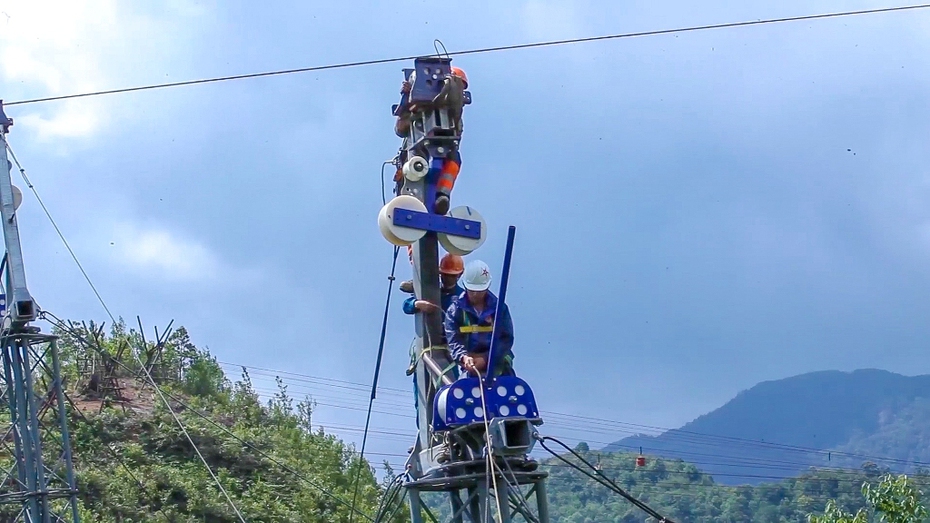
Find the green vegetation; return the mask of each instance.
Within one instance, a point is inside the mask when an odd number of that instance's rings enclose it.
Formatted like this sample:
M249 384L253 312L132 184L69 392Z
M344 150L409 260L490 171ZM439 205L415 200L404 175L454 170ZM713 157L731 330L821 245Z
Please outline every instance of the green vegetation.
M872 464L866 464L859 470L811 470L796 478L753 486L722 486L692 465L679 460L649 458L645 467L636 468L634 454L594 452L582 444L575 448L589 461L600 465L601 470L628 492L651 506L659 512L679 523L778 523L807 521L809 514L828 510L826 517L855 514L861 510L864 517L881 507L902 506L910 512L920 496L913 488L919 483L907 483L912 490L906 492L901 485L904 480L885 477L886 471ZM550 469L549 497L554 523L626 523L653 522L644 514L621 498L557 460L549 460L544 465ZM923 519L875 519L892 523L919 521ZM843 519L814 519L812 523L842 523ZM866 500L861 492L864 483L877 486L866 489ZM868 519L848 521L852 523L865 523ZM920 473L920 481L927 481L926 474ZM880 517L891 512L879 512ZM878 500L886 500L885 506Z
M265 403L259 399L246 372L233 384L211 355L193 344L182 327L160 343L143 340L140 334L119 324L106 335L95 327L78 325L59 333L63 376L70 400L69 410L83 521L105 523L148 521L233 523L239 520L168 411L145 381L142 367L130 352L137 350L150 374L168 396L193 441L249 522L348 522L355 472L362 469L358 508L367 517L374 513L392 473L379 485L369 464L359 461L352 447L312 426L313 404L309 398L296 402L279 380L279 392ZM928 473L918 470L909 478L888 475L888 470L869 463L858 469L809 469L793 479L755 485L728 486L683 460L648 457L645 467L637 467L634 453L592 451L585 443L575 449L630 493L679 523L779 523L808 521L812 523L912 523L927 519L919 488L928 483ZM644 523L651 520L625 500L555 459L540 464L552 474L548 486L553 523ZM896 432L904 445L921 445L923 433L912 425L922 423L923 401L916 399L905 402L902 416L887 417L872 434ZM860 435L858 441L875 445L876 454L885 438ZM447 513L446 500L431 496L439 513ZM0 453L0 467L12 466L11 455ZM407 511L402 509L391 521L397 523L408 521ZM7 521L12 515L4 508L0 508L0 520ZM54 461L53 445L47 445L47 462ZM925 452L925 446L908 455Z
M886 523L920 523L927 517L928 513L922 502L922 494L906 476L895 476L890 474L885 476L875 485L866 483L862 487L862 492L868 504L868 509L860 509L854 514L841 510L832 500L828 503L823 515L809 515L809 523L867 523L871 520L876 520ZM870 519L869 515L878 516Z
M357 468L362 467L358 509L367 517L374 513L382 490L367 463L360 463L352 447L312 426L313 402L306 400L295 403L279 381L279 394L262 404L245 372L237 383L230 383L211 354L194 346L183 328L176 330L164 343L144 342L139 334L118 324L107 336L93 327L78 326L75 333L59 331L63 375L71 400L71 430L83 521L104 523L153 521L234 523L238 519L169 412L140 377L141 368L129 350L139 349L147 368L171 400L192 439L248 522L349 522L349 507L337 500L351 500ZM215 422L251 445L245 445L216 426ZM11 466L10 455L0 457L3 467Z

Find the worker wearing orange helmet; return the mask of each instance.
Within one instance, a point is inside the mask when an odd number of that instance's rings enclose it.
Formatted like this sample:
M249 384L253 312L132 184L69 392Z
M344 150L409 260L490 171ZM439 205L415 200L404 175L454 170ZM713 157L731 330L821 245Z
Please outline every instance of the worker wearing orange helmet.
M440 279L441 307L426 300L419 300L413 295L403 302L403 311L408 314L435 312L441 313L448 308L455 298L464 293L464 289L458 285L458 281L464 271L464 262L461 256L446 253L441 260L439 266ZM418 355L415 350L411 354L411 362L406 374L411 375L415 372ZM413 381L415 401L415 408L418 409L419 393L416 376L414 376ZM417 410L417 425L419 428L419 411ZM405 289L407 282L402 282L401 288ZM411 292L413 282L409 282ZM457 377L457 373L453 372L453 377ZM444 338L440 343L445 344Z
M418 312L440 312L445 311L455 298L463 293L464 289L458 285L458 281L464 271L464 262L462 257L452 254L445 254L439 263L440 282L441 304L437 305L426 300L421 300L412 295L403 302L403 309L406 314L414 314Z
M433 103L449 108L449 117L455 124L458 134L462 134L462 113L464 105L464 91L468 86L467 76L461 68L452 66L450 74L444 82L441 92L434 98ZM437 194L433 212L444 215L448 212L450 205L450 196L461 167L462 159L456 147L449 158L445 158L436 183ZM402 99L397 112L397 120L395 124L395 133L405 139L405 144L399 156L398 168L395 174L394 180L397 184L397 193L403 181L402 165L406 155L406 138L409 132L410 125L409 112L409 94L412 88L412 83L415 79L413 72L409 80L402 83L401 93Z

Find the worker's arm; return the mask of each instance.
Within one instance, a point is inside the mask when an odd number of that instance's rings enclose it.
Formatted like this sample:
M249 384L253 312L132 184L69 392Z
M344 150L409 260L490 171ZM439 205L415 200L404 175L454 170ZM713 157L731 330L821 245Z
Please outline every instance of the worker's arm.
M410 124L407 118L409 110L409 94L412 88L410 81L403 81L401 89L401 99L394 114L397 118L395 125L395 132L397 136L403 138L408 134Z
M404 301L402 307L404 312L411 315L417 312L442 312L440 307L425 300L417 300L415 296L411 296Z
M444 328L450 354L453 361L460 362L461 358L467 354L465 343L465 338L466 334L461 333L458 326L455 318L459 314L459 309L457 303L453 302L445 313Z

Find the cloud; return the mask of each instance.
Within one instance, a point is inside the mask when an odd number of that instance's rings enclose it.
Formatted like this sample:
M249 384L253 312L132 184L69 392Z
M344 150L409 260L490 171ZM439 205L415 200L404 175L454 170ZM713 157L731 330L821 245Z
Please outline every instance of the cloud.
M183 237L168 230L159 228L143 229L131 224L121 224L116 230L111 243L114 253L110 258L111 262L130 272L158 279L179 282L209 283L236 276L237 271L226 265L207 247L198 241Z
M187 20L203 16L202 10L195 9L178 0L156 15L140 12L141 6L128 10L130 5L112 0L75 0L67 2L0 0L0 87L8 101L93 91L151 81L153 72L160 69L166 58L172 57L186 47ZM85 100L23 106L17 108L17 123L34 133L39 140L87 138L101 130L117 116L133 115L133 108L119 105L114 101Z
M526 35L537 40L574 37L583 34L587 27L575 6L567 2L548 0L530 0L523 5L521 20Z
M35 112L16 118L15 123L20 127L27 128L34 132L38 140L45 142L58 138L78 138L92 135L98 127L100 122L97 111L93 104L79 101L65 103L58 111L53 112L48 116Z

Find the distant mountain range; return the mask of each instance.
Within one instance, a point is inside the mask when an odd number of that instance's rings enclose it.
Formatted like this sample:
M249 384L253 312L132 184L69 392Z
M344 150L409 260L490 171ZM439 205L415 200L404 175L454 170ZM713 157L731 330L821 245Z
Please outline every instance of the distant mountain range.
M721 407L677 429L655 436L641 435L625 438L606 447L606 451L638 451L641 446L644 453L682 459L695 464L703 471L712 475L716 482L726 484L753 484L795 476L811 467L860 467L867 462L904 472L930 467L930 375L909 377L881 370L868 369L851 372L827 371L810 373L774 381L763 382L741 393Z

